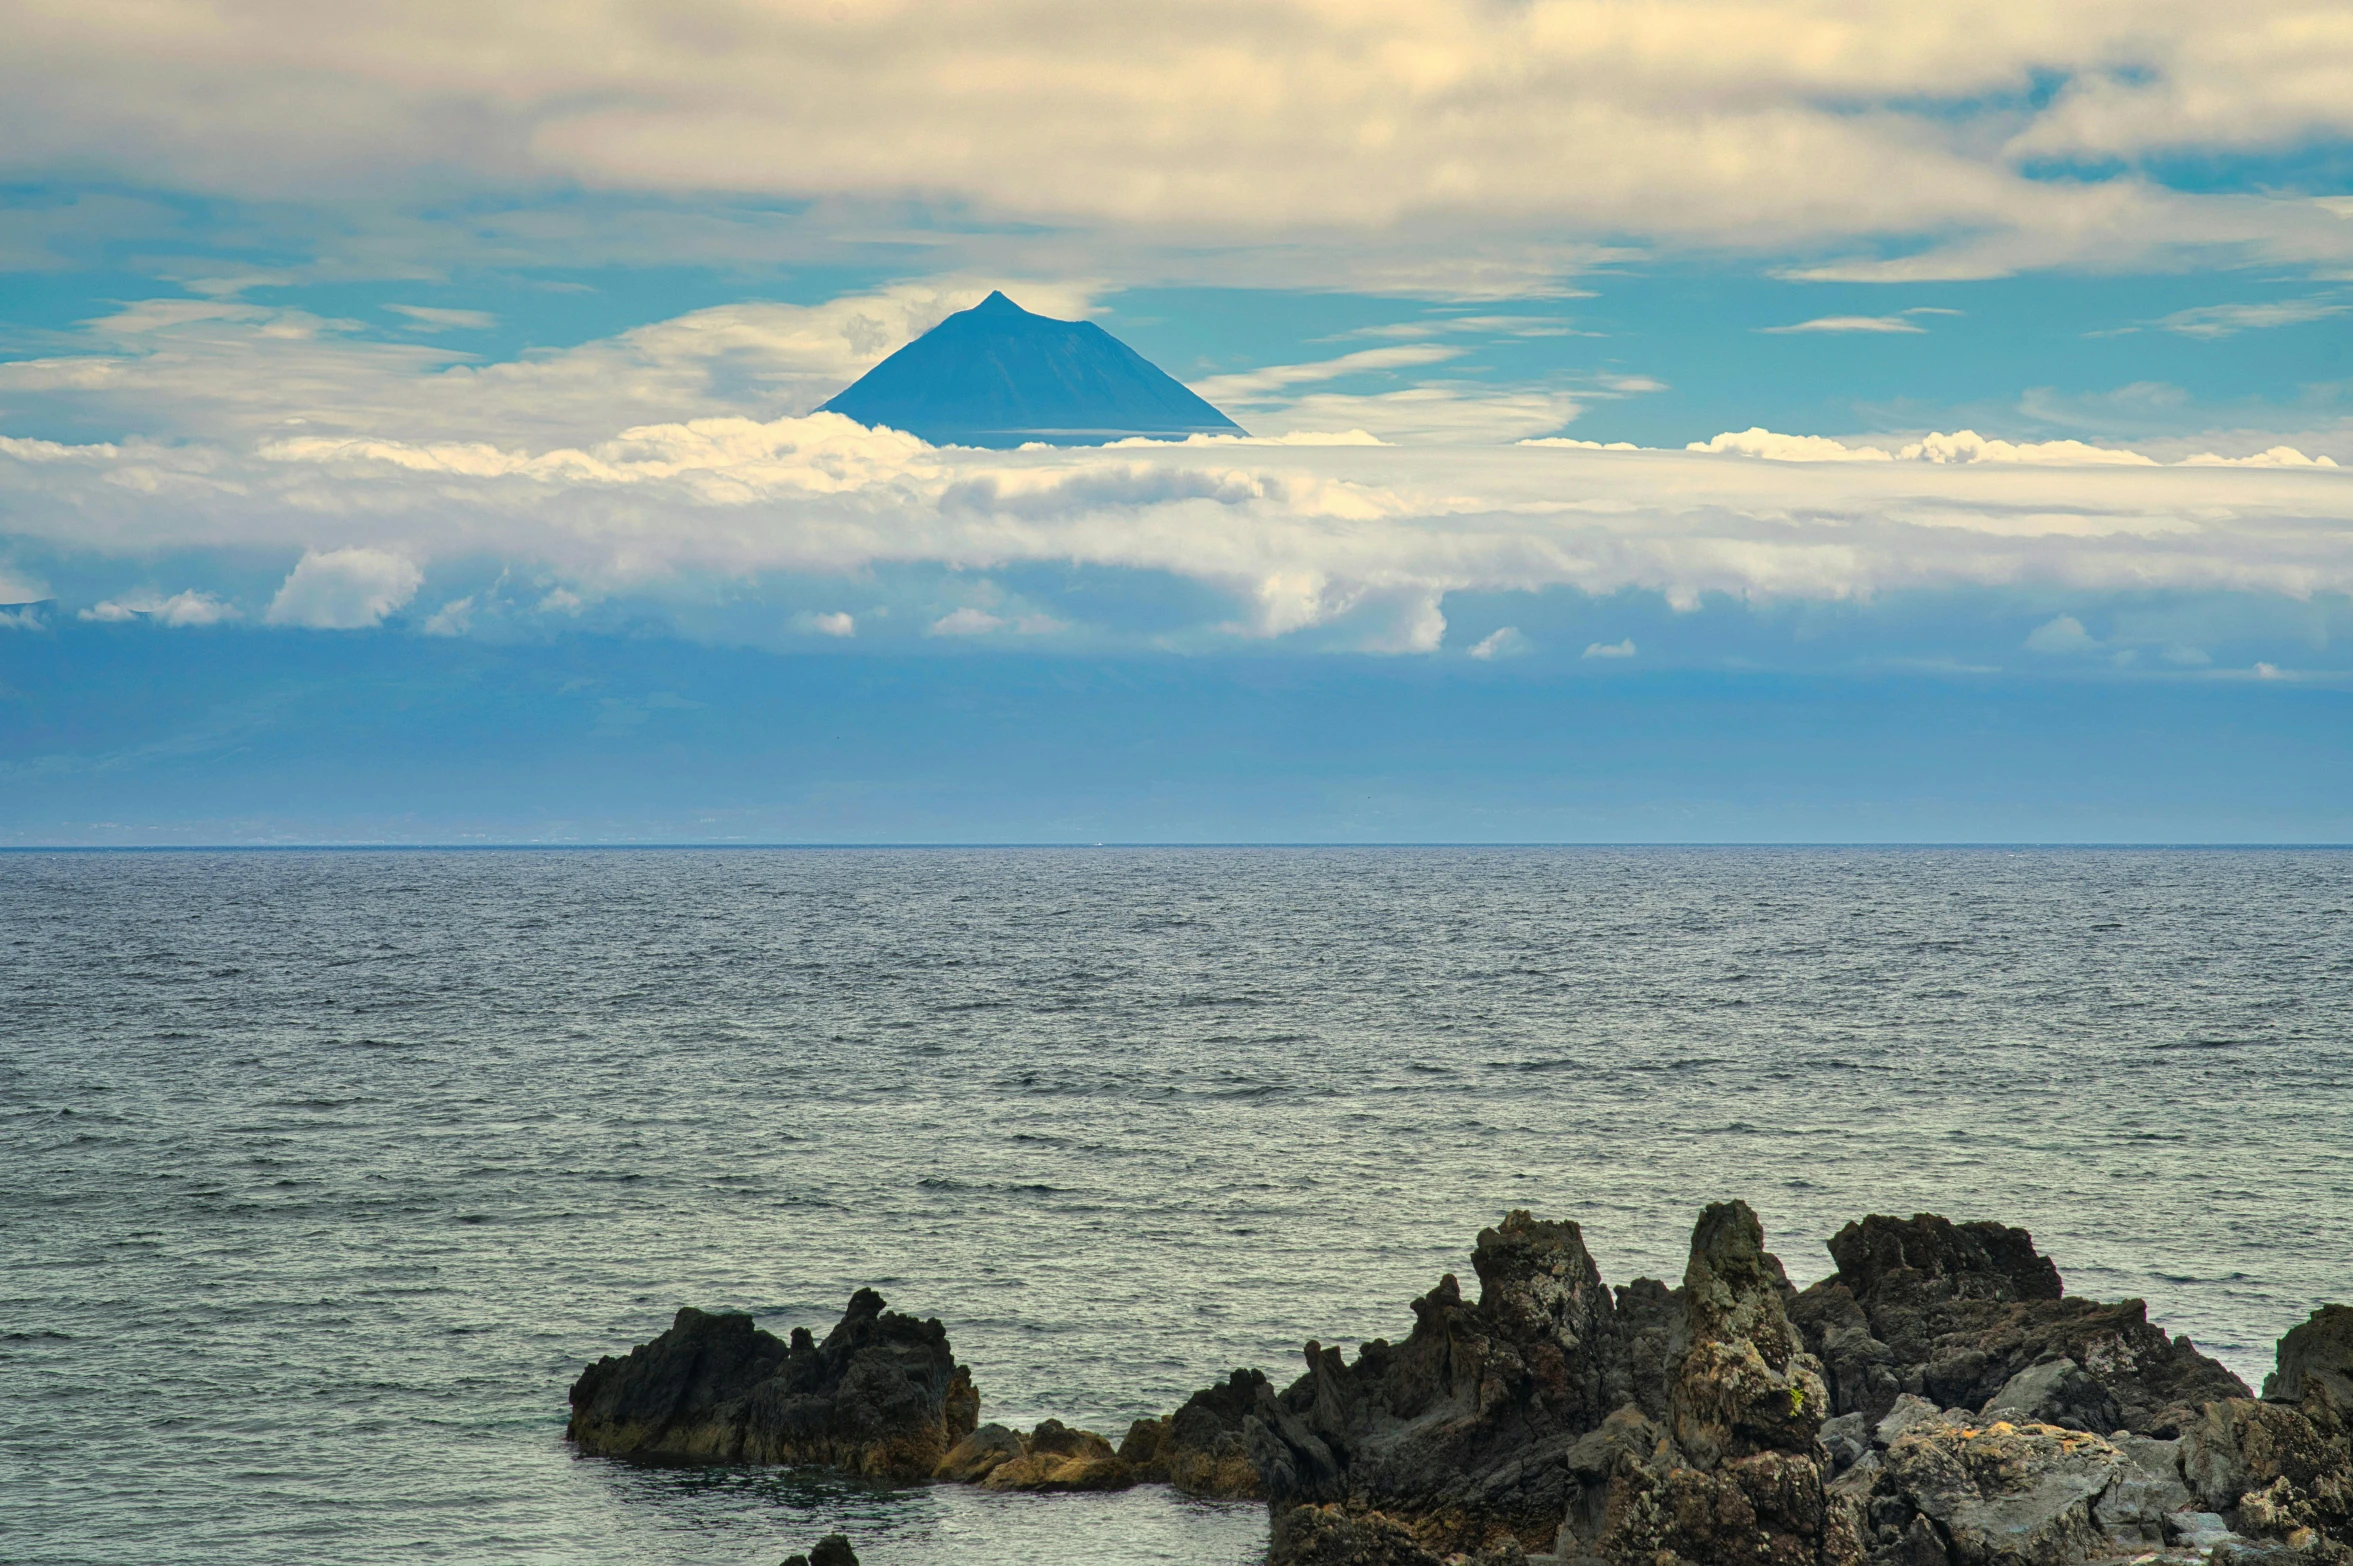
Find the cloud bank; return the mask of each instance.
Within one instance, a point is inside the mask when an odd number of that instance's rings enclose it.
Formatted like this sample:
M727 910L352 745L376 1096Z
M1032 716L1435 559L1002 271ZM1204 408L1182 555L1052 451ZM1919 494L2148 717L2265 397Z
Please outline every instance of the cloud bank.
M1141 11L1046 0L963 7L716 0L585 9L553 0L495 0L465 7L318 7L285 0L87 0L17 9L0 67L0 148L17 178L74 169L270 200L381 187L427 168L483 188L742 194L802 202L838 232L921 234L914 212L1129 233L1152 241L1309 242L1332 254L1433 221L1451 225L1446 246L1404 244L1368 267L1500 293L1577 263L1542 246L1573 234L1856 250L1818 275L1950 277L2219 244L2290 262L2353 258L2353 224L2316 200L2173 191L2137 171L2167 157L2284 155L2353 138L2353 36L2325 0L2260 0L2224 9L2195 0L2060 0L2034 7L1947 0L1893 9L1846 0L1486 3L1482 0L1259 0ZM1533 247L1461 261L1463 226ZM1931 236L1929 249L1885 255L1876 239Z
M660 584L683 591L769 572L846 578L879 566L925 562L963 573L1045 565L1164 573L1210 586L1239 607L1223 634L1263 639L1364 615L1367 646L1410 652L1440 645L1446 594L1571 586L1596 595L1643 587L1688 606L1710 592L1758 598L1846 599L1902 589L2043 584L2082 589L2353 593L2353 473L2293 462L2159 464L2136 453L1936 436L1893 454L1753 430L1687 450L1314 446L1227 439L1078 451L937 449L903 434L818 414L763 421L734 417L639 426L585 447L293 436L238 449L206 444L113 443L0 456L0 500L19 539L124 556L191 546L300 553L264 616L273 624L326 628L373 626L412 601L433 562L486 557L553 574L571 603ZM935 637L1048 636L1068 627L1020 609L977 604L932 624ZM843 636L855 623L828 618L811 629Z

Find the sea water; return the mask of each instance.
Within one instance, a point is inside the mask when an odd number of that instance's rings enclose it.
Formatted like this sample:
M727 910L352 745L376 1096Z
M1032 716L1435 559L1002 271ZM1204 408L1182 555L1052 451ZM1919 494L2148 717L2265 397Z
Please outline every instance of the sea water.
M586 1362L654 1336L683 1303L824 1331L859 1285L945 1324L993 1419L1024 1426L1049 1414L1117 1436L1237 1365L1292 1378L1302 1344L1403 1336L1420 1295L1508 1208L1579 1221L1606 1278L1677 1277L1702 1203L1744 1196L1800 1284L1830 1269L1823 1242L1852 1217L1927 1211L2027 1225L2079 1293L2146 1298L2154 1318L2258 1381L2277 1335L2324 1300L2353 1298L2353 853L2325 852L1424 849L11 854L0 870L0 1559L35 1563L543 1561L767 1566L839 1528L869 1564L1251 1562L1264 1550L1261 1508L1180 1501L1159 1487L1090 1498L888 1489L802 1472L638 1468L574 1455L561 1440L568 1385Z

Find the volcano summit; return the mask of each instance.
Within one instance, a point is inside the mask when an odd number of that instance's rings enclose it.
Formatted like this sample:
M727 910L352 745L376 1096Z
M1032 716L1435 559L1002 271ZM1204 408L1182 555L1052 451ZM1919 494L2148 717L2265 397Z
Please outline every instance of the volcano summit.
M1033 442L1067 445L1097 444L1129 437L1182 438L1189 435L1245 433L1214 407L1092 322L1061 321L1028 312L997 291L973 308L955 314L887 358L819 409L908 432L932 443L1002 448Z

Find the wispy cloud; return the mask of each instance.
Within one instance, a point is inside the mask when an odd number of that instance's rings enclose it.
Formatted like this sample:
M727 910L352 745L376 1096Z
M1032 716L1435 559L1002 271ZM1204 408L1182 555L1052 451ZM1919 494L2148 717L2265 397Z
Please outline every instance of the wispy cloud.
M1821 333L1921 334L1925 329L1902 315L1876 316L1849 316L1821 317L1798 323L1756 329L1767 334Z
M493 313L479 310L397 304L384 305L386 311L407 317L415 324L412 329L428 331L455 329L481 330L493 327L498 319Z
M1322 361L1272 366L1203 378L1191 383L1193 391L1216 404L1246 407L1266 394L1297 385L1329 381L1367 373L1433 365L1459 357L1465 350L1459 347L1426 343L1363 350Z
M2154 323L2166 330L2191 337L2218 338L2246 331L2297 325L2353 311L2353 302L2316 298L2260 303L2227 303L2188 309L2165 316Z

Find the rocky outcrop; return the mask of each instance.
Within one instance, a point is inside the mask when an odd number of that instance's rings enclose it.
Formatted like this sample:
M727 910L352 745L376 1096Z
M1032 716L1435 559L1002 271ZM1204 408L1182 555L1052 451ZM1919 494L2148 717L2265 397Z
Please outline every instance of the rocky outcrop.
M2298 1404L2317 1427L2330 1434L2353 1436L2353 1307L2332 1304L2321 1307L2305 1322L2290 1330L2277 1345L2276 1371L2265 1379L2263 1395L2266 1399Z
M1665 1430L1622 1420L1622 1450L1611 1460L1597 1511L1590 1503L1564 1520L1562 1552L1616 1562L1741 1561L1771 1566L1830 1566L1860 1559L1852 1517L1829 1503L1830 1462L1818 1435L1830 1405L1822 1371L1784 1311L1789 1285L1780 1262L1763 1248L1761 1226L1744 1203L1709 1206L1695 1230L1683 1286L1683 1321L1667 1394L1670 1421Z
M782 1566L859 1566L858 1559L845 1536L838 1534L826 1535L807 1555L796 1555L786 1558Z
M1574 1228L1516 1213L1478 1240L1479 1300L1468 1304L1451 1276L1414 1305L1415 1327L1402 1344L1367 1343L1353 1361L1311 1342L1305 1375L1281 1393L1260 1389L1243 1429L1272 1509L1270 1566L1445 1566L1484 1559L1606 1566L2054 1566L2157 1555L2224 1566L2353 1566L2353 1313L2331 1307L2289 1335L2263 1402L2219 1364L2148 1323L2143 1305L2075 1300L2024 1230L1928 1217L1867 1219L1844 1229L1831 1246L1836 1275L1797 1294L1745 1205L1727 1202L1702 1214L1680 1288L1641 1279L1610 1296Z
M1906 1220L1876 1215L1848 1225L1829 1243L1838 1272L1800 1294L1790 1310L1828 1371L1836 1410L1879 1417L1905 1392L1925 1397L1941 1406L1983 1410L1998 1399L2023 1396L2011 1384L2037 1367L2067 1361L2099 1391L2075 1383L2038 1392L2034 1415L2091 1430L2100 1421L2141 1434L2170 1438L2191 1409L2210 1399L2250 1396L2244 1383L2218 1363L2148 1322L2143 1301L2104 1303L2066 1296L2056 1265L2036 1251L2028 1232L1991 1223L1955 1223L1930 1214Z
M1117 1454L1134 1467L1139 1482L1167 1482L1183 1494L1204 1498L1249 1499L1260 1496L1256 1469L1249 1456L1246 1425L1267 1382L1262 1371L1237 1369L1226 1382L1195 1393L1172 1414L1157 1420L1137 1420L1131 1427Z
M625 1356L601 1358L573 1384L567 1435L583 1452L653 1463L724 1462L827 1465L865 1476L905 1481L928 1478L944 1455L975 1428L979 1401L968 1373L954 1362L943 1325L886 1311L882 1296L862 1288L822 1344L798 1328L787 1342L757 1328L749 1316L682 1309L669 1330Z
M1296 1508L1338 1504L1349 1528L1384 1536L1401 1526L1426 1550L1454 1554L1503 1544L1549 1545L1570 1499L1566 1451L1626 1396L1626 1377L1614 1349L1613 1303L1573 1223L1548 1223L1514 1211L1501 1226L1480 1233L1472 1260L1481 1285L1477 1303L1466 1302L1452 1274L1412 1306L1416 1322L1403 1343L1367 1342L1352 1364L1338 1350L1308 1343L1305 1375L1279 1395L1259 1391L1247 1437L1261 1487L1280 1518ZM1324 1530L1311 1532L1321 1553L1332 1549Z

